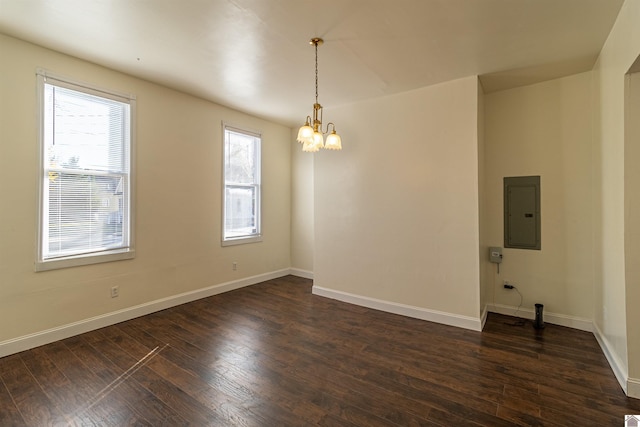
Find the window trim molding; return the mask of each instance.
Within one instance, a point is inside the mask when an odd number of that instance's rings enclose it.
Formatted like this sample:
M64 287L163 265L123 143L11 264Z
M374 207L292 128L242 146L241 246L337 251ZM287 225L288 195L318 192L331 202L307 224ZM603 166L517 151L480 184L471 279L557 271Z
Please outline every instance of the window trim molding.
M261 132L243 127L237 126L222 120L221 125L222 142L221 147L222 151L221 166L221 180L222 184L221 199L221 247L261 242L263 241L262 220L262 136ZM258 205L257 213L258 221L258 233L253 235L225 238L226 207L225 203L226 195L225 155L226 136L226 130L229 130L259 138L260 142L260 150L258 170L259 180L257 186L259 190L257 195Z
M38 132L37 142L38 146L38 156L36 177L38 185L37 198L36 252L34 266L35 273L71 267L95 264L135 258L135 224L136 176L135 172L136 156L136 99L135 95L102 88L98 86L58 75L38 67L36 71L37 120ZM44 210L43 203L44 187L43 189L45 160L44 133L44 85L49 81L58 86L74 90L79 90L97 96L129 104L130 113L129 120L129 247L99 252L99 254L89 253L60 257L44 260L42 247Z

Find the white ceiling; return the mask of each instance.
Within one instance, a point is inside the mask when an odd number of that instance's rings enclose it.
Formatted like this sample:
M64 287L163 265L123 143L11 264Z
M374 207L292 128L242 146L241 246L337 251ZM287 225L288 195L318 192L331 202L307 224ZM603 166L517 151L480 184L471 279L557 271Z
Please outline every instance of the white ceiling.
M314 101L314 52L308 41L317 35L326 41L319 49L319 100L325 108L409 90L472 75L481 75L485 92L590 70L615 20L623 0L189 0L0 0L0 32L190 93L253 114L292 126L299 125L310 112Z

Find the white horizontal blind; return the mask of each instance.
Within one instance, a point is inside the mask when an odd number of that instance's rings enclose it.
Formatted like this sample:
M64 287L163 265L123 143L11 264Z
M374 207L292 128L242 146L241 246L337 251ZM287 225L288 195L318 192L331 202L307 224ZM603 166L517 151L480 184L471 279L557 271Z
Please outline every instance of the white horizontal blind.
M101 96L68 84L59 84L49 79L43 86L43 171L41 229L41 256L43 261L76 256L96 255L117 249L128 249L130 241L130 106L128 102Z
M260 135L225 126L224 131L224 177L225 181L224 198L224 213L223 240L237 240L258 237L260 233L260 176L261 140Z

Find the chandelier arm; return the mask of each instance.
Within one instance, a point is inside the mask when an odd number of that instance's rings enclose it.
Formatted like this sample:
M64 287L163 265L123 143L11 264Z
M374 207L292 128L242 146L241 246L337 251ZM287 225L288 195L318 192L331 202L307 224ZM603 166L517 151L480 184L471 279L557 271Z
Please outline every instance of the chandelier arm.
M335 124L333 122L329 122L328 124L327 122L326 131L322 133L325 133L323 134L329 133L329 126L332 126L333 128L334 133L335 131Z

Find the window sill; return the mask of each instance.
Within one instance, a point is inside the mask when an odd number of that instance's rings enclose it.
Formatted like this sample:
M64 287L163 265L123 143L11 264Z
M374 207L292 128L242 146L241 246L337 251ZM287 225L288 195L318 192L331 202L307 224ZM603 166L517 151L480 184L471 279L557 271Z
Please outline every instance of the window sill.
M73 256L44 261L40 260L35 263L35 271L39 272L74 267L129 259L133 259L135 256L135 250L129 249L122 249L107 252L99 255L83 255Z
M244 237L225 239L227 240L222 240L221 245L222 246L231 246L251 243L262 242L262 235L257 235L259 236Z

